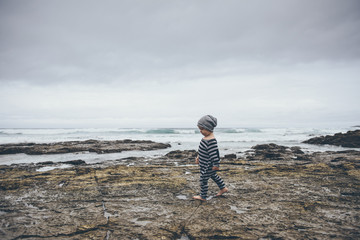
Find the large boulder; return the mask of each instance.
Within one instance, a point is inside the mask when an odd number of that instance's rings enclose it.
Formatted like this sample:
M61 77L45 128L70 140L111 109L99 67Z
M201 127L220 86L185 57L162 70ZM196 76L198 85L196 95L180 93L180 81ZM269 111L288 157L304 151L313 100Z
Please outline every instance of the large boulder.
M301 151L300 147L294 147L290 148L285 146L278 145L273 143L268 143L270 144L262 144L254 146L251 148L255 151L249 154L248 153L247 159L250 160L291 160L298 159L296 160L304 159L304 152Z

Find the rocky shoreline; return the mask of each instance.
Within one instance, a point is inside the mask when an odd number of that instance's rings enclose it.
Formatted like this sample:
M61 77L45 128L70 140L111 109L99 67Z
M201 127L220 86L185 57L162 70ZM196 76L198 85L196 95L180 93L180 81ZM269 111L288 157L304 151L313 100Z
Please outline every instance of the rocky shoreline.
M290 148L273 144L256 145L243 156L239 158L234 154L225 156L222 160L220 173L230 190L225 196L217 198L213 197L217 191L215 184L210 181L210 196L206 204L191 200L192 195L199 194L199 173L198 166L193 164L196 151L173 151L164 156L149 160L144 158L131 158L115 160L94 164L88 164L80 161L72 163L73 167L42 172L37 171L42 167L57 164L50 162L46 163L0 166L0 239L193 239L360 239L360 152L354 151L305 153L298 147Z
M304 143L313 144L317 144L322 145L324 144L333 145L352 148L360 148L360 130L357 130L353 131L349 131L345 133L338 133L334 135L330 135L311 138L311 139L304 141Z
M87 152L95 152L99 154L108 153L116 153L124 151L136 150L145 151L159 149L163 149L171 147L171 144L157 143L152 141L136 140L125 139L125 140L106 141L94 140L91 139L86 141L73 141L50 143L45 143L41 144L37 143L28 143L6 144L0 144L0 154L12 154L23 153L31 155L54 154L72 153L89 151Z

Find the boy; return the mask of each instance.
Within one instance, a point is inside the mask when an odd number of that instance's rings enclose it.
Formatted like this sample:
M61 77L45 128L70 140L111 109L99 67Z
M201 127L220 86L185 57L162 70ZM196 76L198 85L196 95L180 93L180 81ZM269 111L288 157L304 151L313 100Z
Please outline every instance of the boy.
M196 164L199 164L200 168L200 182L201 192L199 196L194 196L193 199L204 201L206 201L207 194L208 188L208 181L210 177L218 186L220 190L216 196L220 196L228 191L228 189L225 185L223 181L216 173L219 169L220 159L219 152L216 139L213 133L214 128L217 126L217 119L211 115L207 115L198 120L198 127L201 134L205 137L201 140L198 151L198 155L195 161Z

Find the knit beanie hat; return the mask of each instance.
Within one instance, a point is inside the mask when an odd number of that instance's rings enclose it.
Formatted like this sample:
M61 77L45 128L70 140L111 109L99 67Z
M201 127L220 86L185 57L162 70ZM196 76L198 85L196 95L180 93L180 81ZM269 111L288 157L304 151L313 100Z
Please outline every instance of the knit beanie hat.
M217 119L214 117L210 115L205 115L207 116L203 116L198 122L198 126L203 128L209 131L213 132L214 129L217 125Z

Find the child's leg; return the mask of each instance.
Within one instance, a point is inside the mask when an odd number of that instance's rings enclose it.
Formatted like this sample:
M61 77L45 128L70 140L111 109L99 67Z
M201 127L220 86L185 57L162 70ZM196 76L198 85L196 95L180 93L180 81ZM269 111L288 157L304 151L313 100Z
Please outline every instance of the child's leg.
M200 194L201 198L206 199L208 190L208 181L210 177L210 174L208 173L203 173L205 174L201 174L200 178L200 182L201 192Z
M220 189L220 190L224 188L225 188L225 184L221 178L216 174L216 171L213 171L215 172L211 175L211 179L217 184Z

